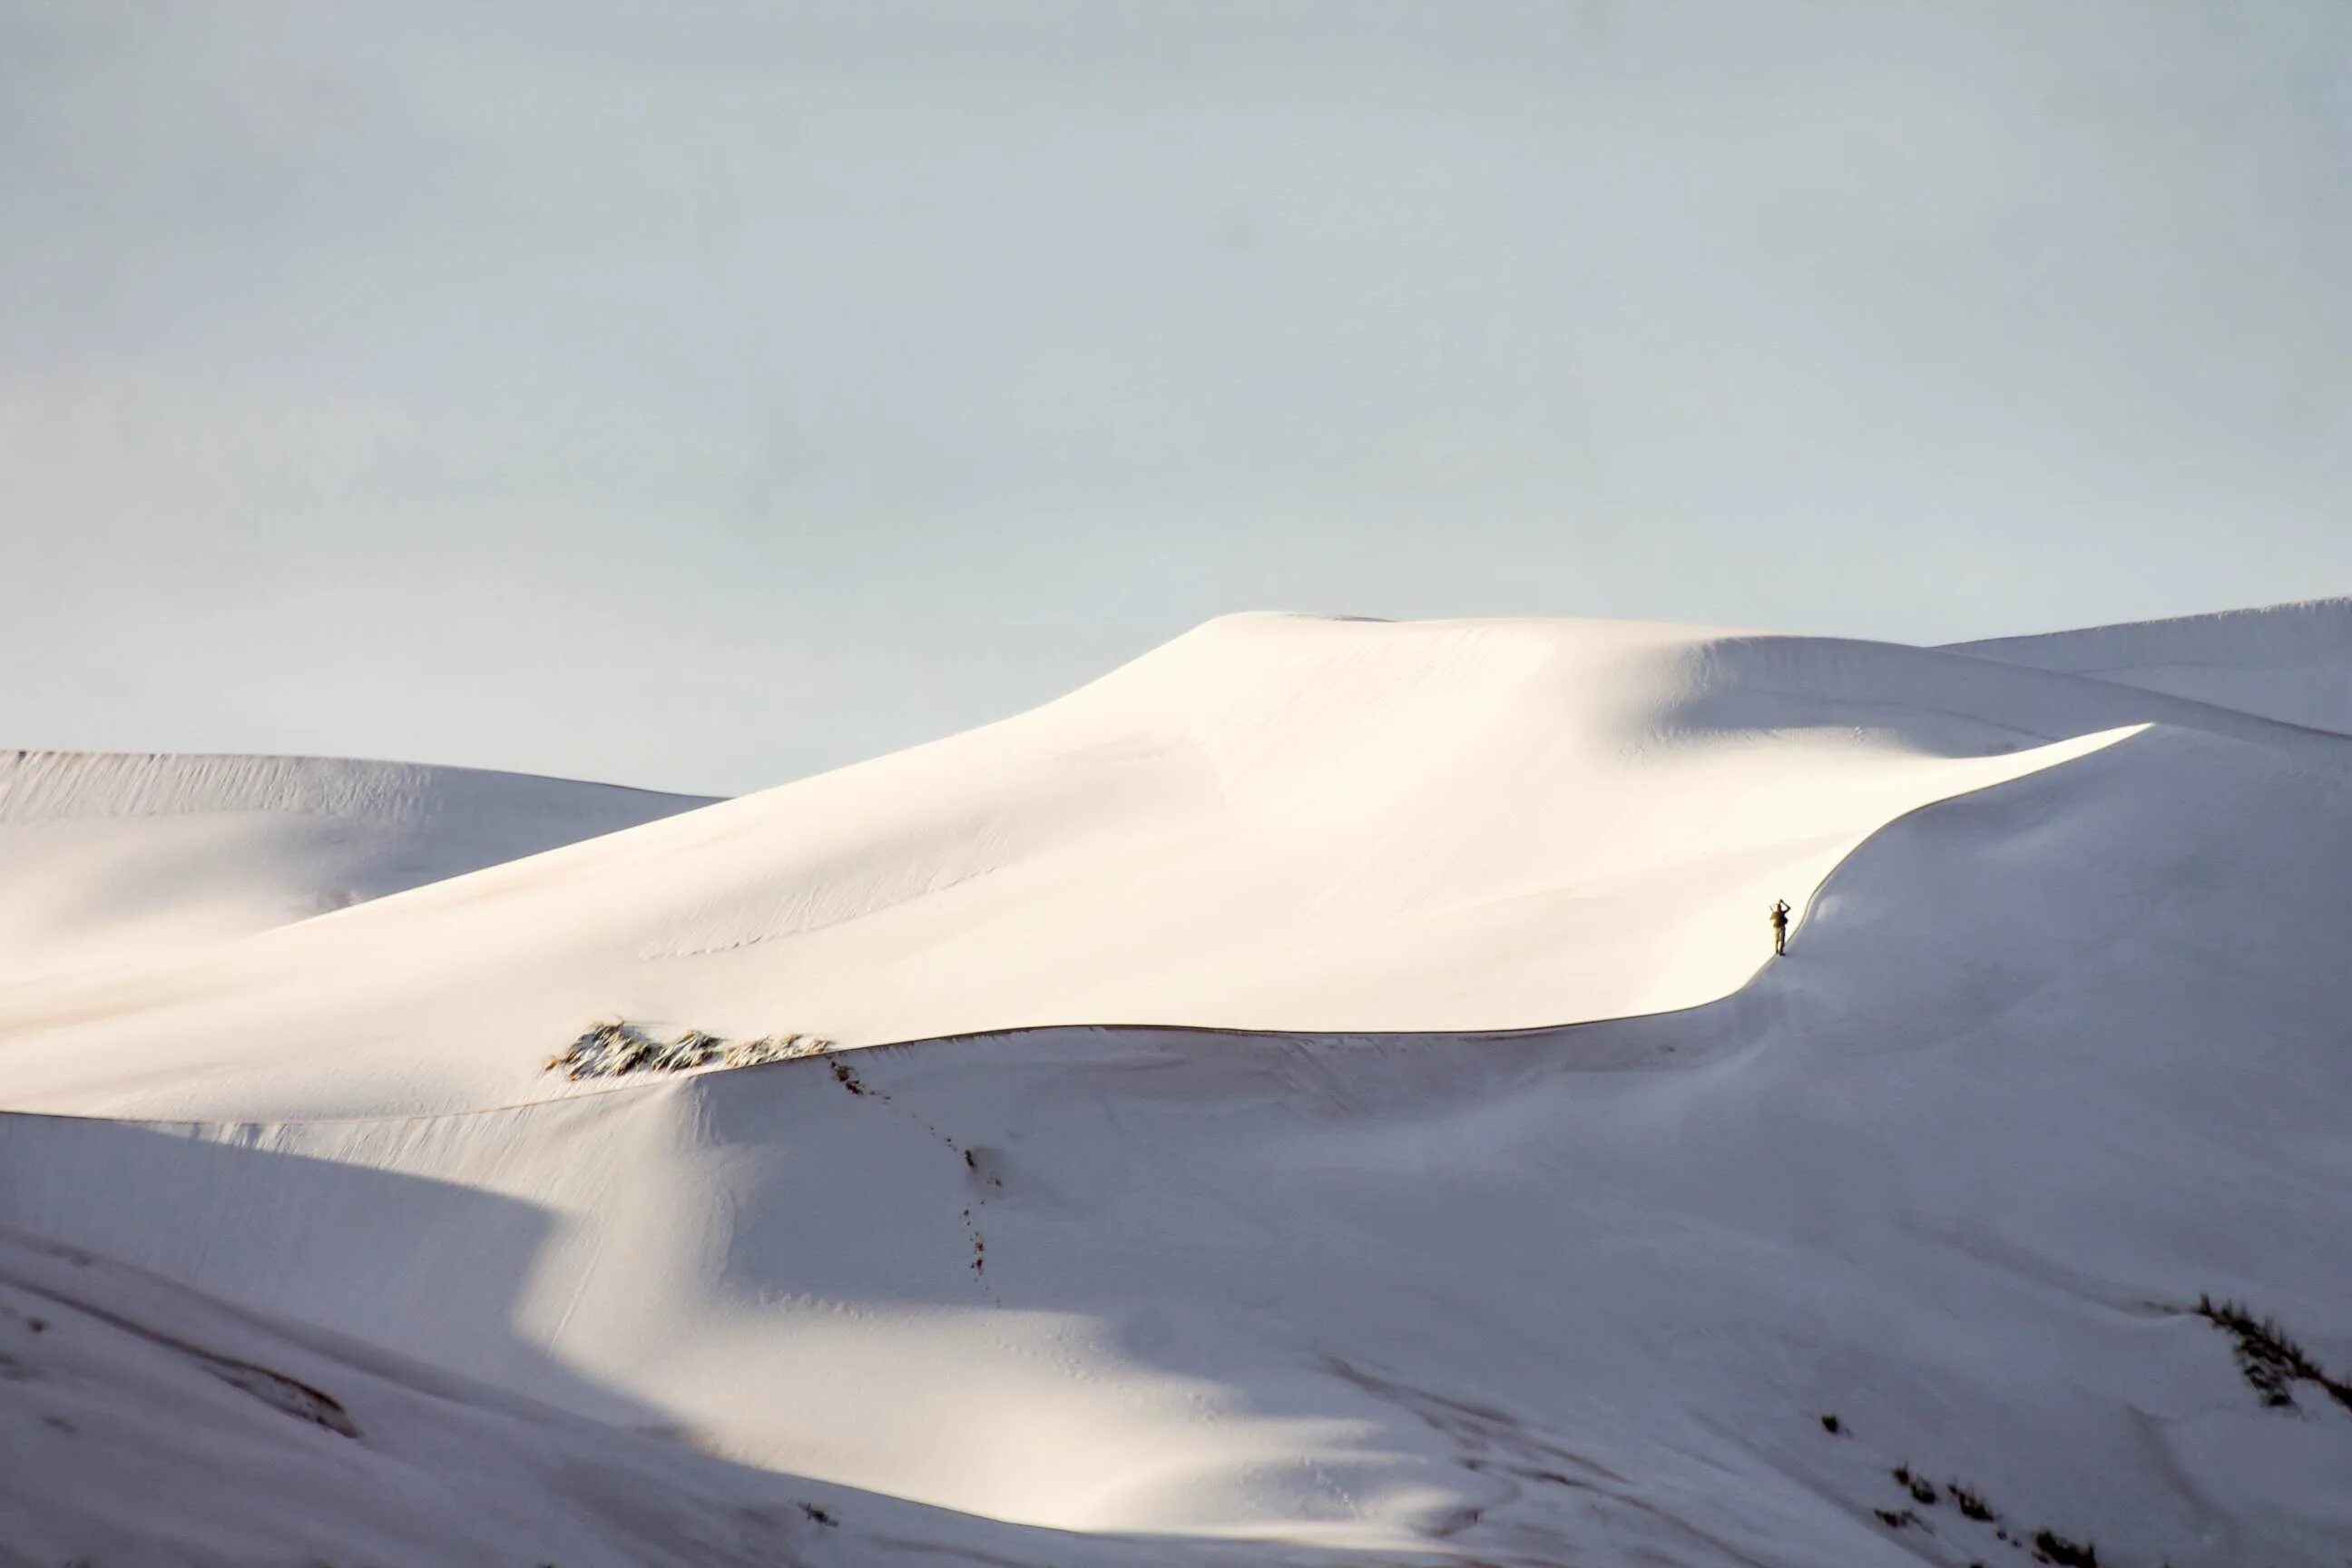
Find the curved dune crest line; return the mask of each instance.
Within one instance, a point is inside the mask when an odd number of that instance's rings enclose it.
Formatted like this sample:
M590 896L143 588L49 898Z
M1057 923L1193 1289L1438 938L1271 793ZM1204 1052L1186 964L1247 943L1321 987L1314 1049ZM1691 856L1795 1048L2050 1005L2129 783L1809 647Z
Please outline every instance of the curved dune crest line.
M1738 988L1769 952L1768 906L1801 898L1856 842L1906 810L2072 758L2127 721L2061 678L1874 645L1742 639L1673 627L1534 621L1373 625L1259 616L1212 623L1066 698L1013 720L858 766L423 888L324 919L85 981L37 982L0 991L0 1056L9 1105L82 1112L201 1118L399 1114L507 1104L568 1091L541 1066L599 1016L744 1039L793 1032L857 1043L1107 1020L1273 1030L1435 1032L1510 1029L1684 1008ZM2000 718L2021 680L2040 683L2030 731Z
M1730 988L1712 995L1631 1012L1484 1027L1417 1028L1270 1026L1103 1019L995 1027L866 1042L860 1048L914 1047L1070 1032L1208 1036L1227 1038L1276 1038L1306 1043L1331 1044L1352 1040L1493 1040L1564 1035L1571 1031L1697 1011L1731 997L1766 971L1769 949L1759 945L1759 962ZM2009 755L2000 761L2018 764L1954 787L1908 807L1864 833L1830 858L1811 881L1790 888L1789 941L1793 944L1815 901L1846 866L1872 842L1914 816L1966 796L2066 764L2148 731L2148 725L2130 725Z

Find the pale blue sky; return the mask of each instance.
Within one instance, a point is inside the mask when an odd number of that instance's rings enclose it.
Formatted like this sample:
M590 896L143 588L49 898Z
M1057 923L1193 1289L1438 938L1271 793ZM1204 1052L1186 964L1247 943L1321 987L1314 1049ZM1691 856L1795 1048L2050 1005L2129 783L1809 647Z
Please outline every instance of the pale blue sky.
M1699 0L1612 4L987 3L0 4L0 745L360 752L739 792L970 725L1043 700L1214 613L1261 606L1390 616L1525 613L1695 620L1929 642L2352 591L2352 5Z

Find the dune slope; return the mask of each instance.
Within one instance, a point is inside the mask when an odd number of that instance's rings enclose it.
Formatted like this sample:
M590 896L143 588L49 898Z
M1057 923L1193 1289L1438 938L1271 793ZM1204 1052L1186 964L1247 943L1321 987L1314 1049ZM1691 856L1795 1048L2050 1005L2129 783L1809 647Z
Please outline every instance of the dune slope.
M233 1563L358 1562L390 1568L503 1568L523 1562L586 1568L809 1568L1045 1561L1114 1567L1166 1561L1164 1542L1028 1531L713 1459L668 1441L582 1420L329 1334L258 1317L73 1247L0 1231L0 1375L11 1391L0 1424L0 1563ZM1244 1568L1357 1568L1357 1557L1250 1542L1224 1549L1187 1547L1187 1561Z
M2337 1564L2351 1521L2352 1386L2352 1089L2340 933L2352 925L2352 741L2224 706L1947 650L1546 623L1397 627L1264 618L1217 624L1045 710L991 731L211 949L206 974L162 960L109 993L48 981L1 992L0 1220L562 1413L562 1428L690 1444L742 1469L916 1509L938 1544L999 1563L1260 1561L1806 1564L2025 1560L2040 1531L2121 1565ZM734 1071L574 1086L508 1058L555 1021L596 1005L743 1032L835 1005L879 1039L902 1017L966 1032ZM2260 1388L2200 1295L2274 1315L2315 1373ZM1760 902L1778 888L1804 909L1787 959L1767 963ZM111 1102L176 1119L98 1120Z
M17 1106L117 1114L219 1117L421 1113L516 1103L562 1090L542 1065L599 1017L740 1038L794 1032L854 1044L1058 1023L1135 1022L1328 1031L1505 1029L1655 1012L1714 1000L1747 981L1768 952L1763 912L1777 897L1797 904L1843 855L1902 812L2060 762L2153 721L2332 756L2335 739L2134 689L1909 648L1580 623L1368 624L1251 616L1213 623L1055 704L988 729L292 926L95 979L20 986L0 995L0 1059Z

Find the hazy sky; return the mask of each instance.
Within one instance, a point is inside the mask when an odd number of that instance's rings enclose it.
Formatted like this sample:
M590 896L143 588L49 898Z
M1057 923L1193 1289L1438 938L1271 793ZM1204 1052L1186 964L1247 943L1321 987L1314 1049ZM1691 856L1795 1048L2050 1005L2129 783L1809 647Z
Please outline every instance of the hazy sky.
M2352 591L2352 5L1700 0L1604 5L1175 0L274 4L0 1L0 745L358 752L740 791L970 725L1046 699L1214 613L1263 606L1390 616L1527 613L1697 620L1928 642Z

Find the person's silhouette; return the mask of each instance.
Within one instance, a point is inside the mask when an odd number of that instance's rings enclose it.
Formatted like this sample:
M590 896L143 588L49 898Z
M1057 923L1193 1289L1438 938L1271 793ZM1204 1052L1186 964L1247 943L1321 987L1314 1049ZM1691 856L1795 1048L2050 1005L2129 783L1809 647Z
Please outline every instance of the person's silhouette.
M1784 955L1789 915L1792 911L1785 900L1776 900L1771 909L1769 916L1773 932L1775 956Z

